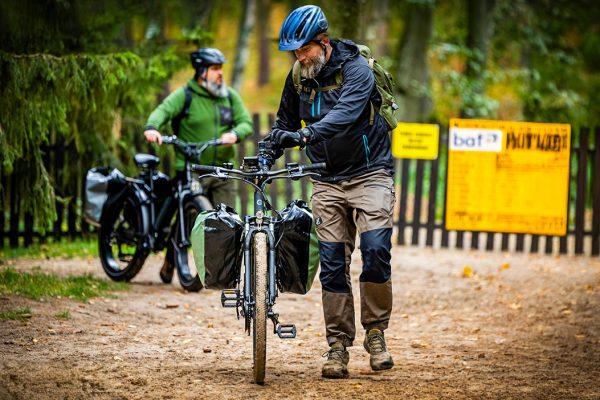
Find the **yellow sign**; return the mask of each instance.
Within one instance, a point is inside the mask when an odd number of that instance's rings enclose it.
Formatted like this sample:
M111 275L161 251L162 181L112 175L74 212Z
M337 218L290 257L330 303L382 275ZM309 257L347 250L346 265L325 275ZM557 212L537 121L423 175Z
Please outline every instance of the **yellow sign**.
M446 211L446 229L451 230L463 230L554 235L566 235L568 222L567 218L571 130L569 124L528 123L499 121L451 119L449 127L449 144Z
M392 153L394 157L399 158L422 159L432 160L438 158L439 130L439 126L434 124L403 123L399 123L397 127L393 130L392 139Z

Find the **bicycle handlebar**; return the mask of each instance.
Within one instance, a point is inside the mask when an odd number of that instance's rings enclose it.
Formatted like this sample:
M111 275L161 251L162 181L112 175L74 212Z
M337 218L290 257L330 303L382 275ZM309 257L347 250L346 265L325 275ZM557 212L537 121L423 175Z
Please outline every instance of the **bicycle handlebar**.
M298 165L279 170L269 171L261 171L250 172L234 169L229 169L222 167L202 165L192 165L191 167L193 171L203 173L214 174L220 177L225 177L228 175L236 175L241 177L250 178L259 177L274 178L286 174L295 177L299 175L302 175L306 172L321 170L327 166L324 162L311 165Z
M161 139L164 144L172 144L179 150L188 158L200 157L202 154L208 147L217 146L224 144L221 139L215 139L204 142L195 143L193 142L189 143L181 140L175 135L170 136L162 136Z

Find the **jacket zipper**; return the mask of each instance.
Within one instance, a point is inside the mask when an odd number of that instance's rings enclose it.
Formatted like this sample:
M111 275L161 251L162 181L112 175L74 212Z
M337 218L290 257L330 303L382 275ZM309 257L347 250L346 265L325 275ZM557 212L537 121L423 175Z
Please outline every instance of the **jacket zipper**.
M367 136L363 134L363 143L365 150L366 159L367 163L367 168L370 168L370 158L369 160L370 152L369 145L368 141Z

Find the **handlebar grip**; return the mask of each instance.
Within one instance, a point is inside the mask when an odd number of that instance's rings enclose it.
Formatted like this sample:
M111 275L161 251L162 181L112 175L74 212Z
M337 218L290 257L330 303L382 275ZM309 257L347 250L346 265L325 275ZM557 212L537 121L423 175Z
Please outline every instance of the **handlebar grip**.
M194 171L204 173L213 173L217 171L217 167L213 166L203 165L192 165L191 168Z
M318 170L322 170L326 168L326 163L324 162L320 162L322 163L318 163L306 166L302 169L305 171Z

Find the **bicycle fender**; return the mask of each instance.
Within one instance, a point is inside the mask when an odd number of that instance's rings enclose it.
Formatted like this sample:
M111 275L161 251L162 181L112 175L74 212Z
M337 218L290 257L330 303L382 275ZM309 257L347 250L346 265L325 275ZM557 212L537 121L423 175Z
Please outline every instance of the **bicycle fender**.
M150 231L150 216L149 199L147 194L141 190L127 186L126 186L117 192L108 196L107 200L103 208L102 215L100 220L101 224L107 212L110 212L111 208L125 197L128 196L133 196L138 204L142 217L143 230L147 235ZM152 249L153 243L152 238L148 244Z

